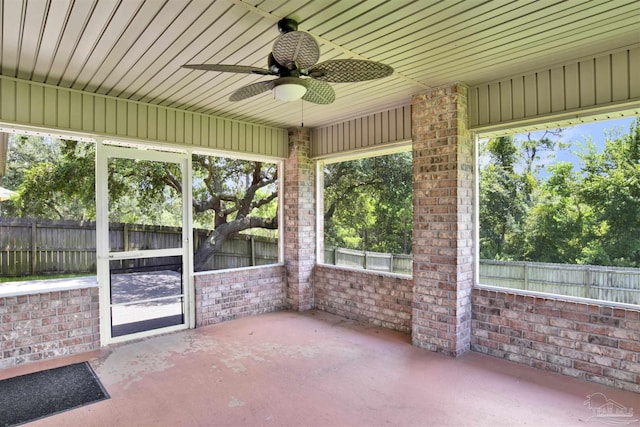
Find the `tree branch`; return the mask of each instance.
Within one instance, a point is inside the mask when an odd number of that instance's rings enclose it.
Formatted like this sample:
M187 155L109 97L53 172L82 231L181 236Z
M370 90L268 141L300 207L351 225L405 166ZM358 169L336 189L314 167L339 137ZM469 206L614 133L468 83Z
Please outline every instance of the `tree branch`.
M164 167L165 171L165 182L170 186L175 189L178 193L178 194L182 194L182 184L170 170L166 164L165 165Z
M256 208L260 208L260 207L265 205L276 199L278 195L276 191L270 194L270 195L251 204L251 210Z

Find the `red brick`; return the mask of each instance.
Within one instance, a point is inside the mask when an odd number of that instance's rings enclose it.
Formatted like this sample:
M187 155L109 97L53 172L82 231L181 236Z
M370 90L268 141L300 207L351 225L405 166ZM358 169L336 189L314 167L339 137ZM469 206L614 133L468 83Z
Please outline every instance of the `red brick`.
M640 331L640 321L624 321L622 327L628 329L630 329L636 331Z
M588 338L588 342L594 344L611 347L617 348L618 346L618 340L598 335L590 335Z
M47 326L36 327L38 328L33 328L31 331L32 335L40 335L57 332L59 330L58 329L57 325L45 325Z
M572 348L576 347L575 346L575 341L573 340L562 338L551 336L549 336L547 340L549 344L561 347Z
M54 342L68 337L68 333L66 331L64 332L60 332L47 334L43 334L43 341L50 342Z
M583 371L598 375L602 375L603 373L603 368L600 366L576 360L575 362L574 360L574 368Z
M576 345L576 349L591 355L598 356L603 356L601 357L616 359L617 361L624 360L626 356L630 354L627 351L616 348L591 344L587 343L577 342Z
M632 384L635 380L637 375L633 373L628 372L610 368L605 368L603 371L603 375L610 378L614 378L623 381L631 382Z
M42 342L42 336L31 336L27 337L21 338L15 340L15 344L14 342L15 347L23 347L31 345Z
M64 315L68 314L77 313L81 311L81 310L80 306L68 306L66 307L61 307L57 309L57 314L60 315Z
M590 334L594 334L606 336L611 328L607 326L590 324L588 323L577 323L575 329L580 332L585 332Z
M82 326L82 321L76 321L72 322L68 322L62 323L58 325L58 329L61 331L68 331L83 327Z
M576 329L576 322L569 320L561 318L550 318L548 323L552 326L555 326L566 329Z
M11 314L3 315L1 318L1 322L4 323L12 323L20 321L24 321L29 320L30 316L30 313L26 312L22 312L20 313Z
M201 326L218 323L224 320L229 320L249 315L264 313L285 308L285 267L277 265L272 265L250 271L239 271L235 272L223 271L212 272L196 277L196 286L200 292L196 296L196 326ZM83 328L89 327L90 318L83 321Z
M586 313L583 313L575 311L562 311L561 317L565 319L572 320L578 322L589 322L590 320L590 315Z
M640 353L640 342L636 341L628 341L620 340L619 343L619 348L624 350L631 351L638 353Z
M615 308L613 310L613 315L614 317L625 318L626 316L626 311L625 309Z
M523 337L524 338L532 341L541 342L541 343L546 342L547 335L541 333L533 332L524 332Z
M489 333L489 338L493 341L509 344L511 341L512 337L509 336L496 333Z
M632 372L640 375L640 363L636 363L627 361L622 361L621 364L620 369L626 371Z
M640 319L640 311L634 310L626 310L626 316L625 316L627 320L632 320L639 321Z

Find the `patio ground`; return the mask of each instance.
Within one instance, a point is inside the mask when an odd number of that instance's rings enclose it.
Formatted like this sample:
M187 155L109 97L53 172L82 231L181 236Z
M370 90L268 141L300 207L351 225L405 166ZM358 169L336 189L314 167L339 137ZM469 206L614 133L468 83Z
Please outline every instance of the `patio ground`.
M285 311L237 320L203 328L165 335L111 347L95 353L13 368L0 372L0 379L81 360L89 360L112 398L31 423L35 426L309 426L564 426L607 425L612 419L600 417L585 402L593 394L634 411L634 416L616 420L632 422L626 425L640 425L640 395L537 370L472 352L454 359L413 347L408 335L364 325L319 311L299 313Z

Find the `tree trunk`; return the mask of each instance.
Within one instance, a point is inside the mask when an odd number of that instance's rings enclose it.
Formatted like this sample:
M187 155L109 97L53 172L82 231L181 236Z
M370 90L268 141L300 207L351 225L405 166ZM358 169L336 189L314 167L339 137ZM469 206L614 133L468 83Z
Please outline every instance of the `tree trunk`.
M229 236L221 235L217 230L213 230L204 242L194 254L194 271L196 272L210 270L213 268L208 267L209 262L214 255L221 249L223 243L227 238Z
M194 272L210 270L208 263L215 254L221 250L222 245L225 241L238 233L238 232L252 228L257 228L276 229L278 222L276 217L268 219L253 217L247 217L235 220L231 222L218 225L210 234L194 255Z

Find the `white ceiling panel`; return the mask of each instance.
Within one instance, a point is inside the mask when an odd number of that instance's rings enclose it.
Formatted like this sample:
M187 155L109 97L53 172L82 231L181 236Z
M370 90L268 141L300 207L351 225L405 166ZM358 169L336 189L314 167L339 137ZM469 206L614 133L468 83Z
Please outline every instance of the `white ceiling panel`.
M589 0L573 1L545 0L385 0L0 0L0 71L3 75L207 114L281 127L324 125L409 103L411 96L429 87L460 81L475 84L640 43L640 3L636 0ZM180 67L188 63L228 64L267 68L267 59L278 36L277 22L284 17L297 19L300 30L310 33L320 45L320 62L336 59L369 59L393 66L395 73L383 79L354 83L331 83L337 98L332 104L320 105L299 101L287 103L276 99L270 91L236 102L229 101L230 94L245 85L276 78L271 76L193 70Z

